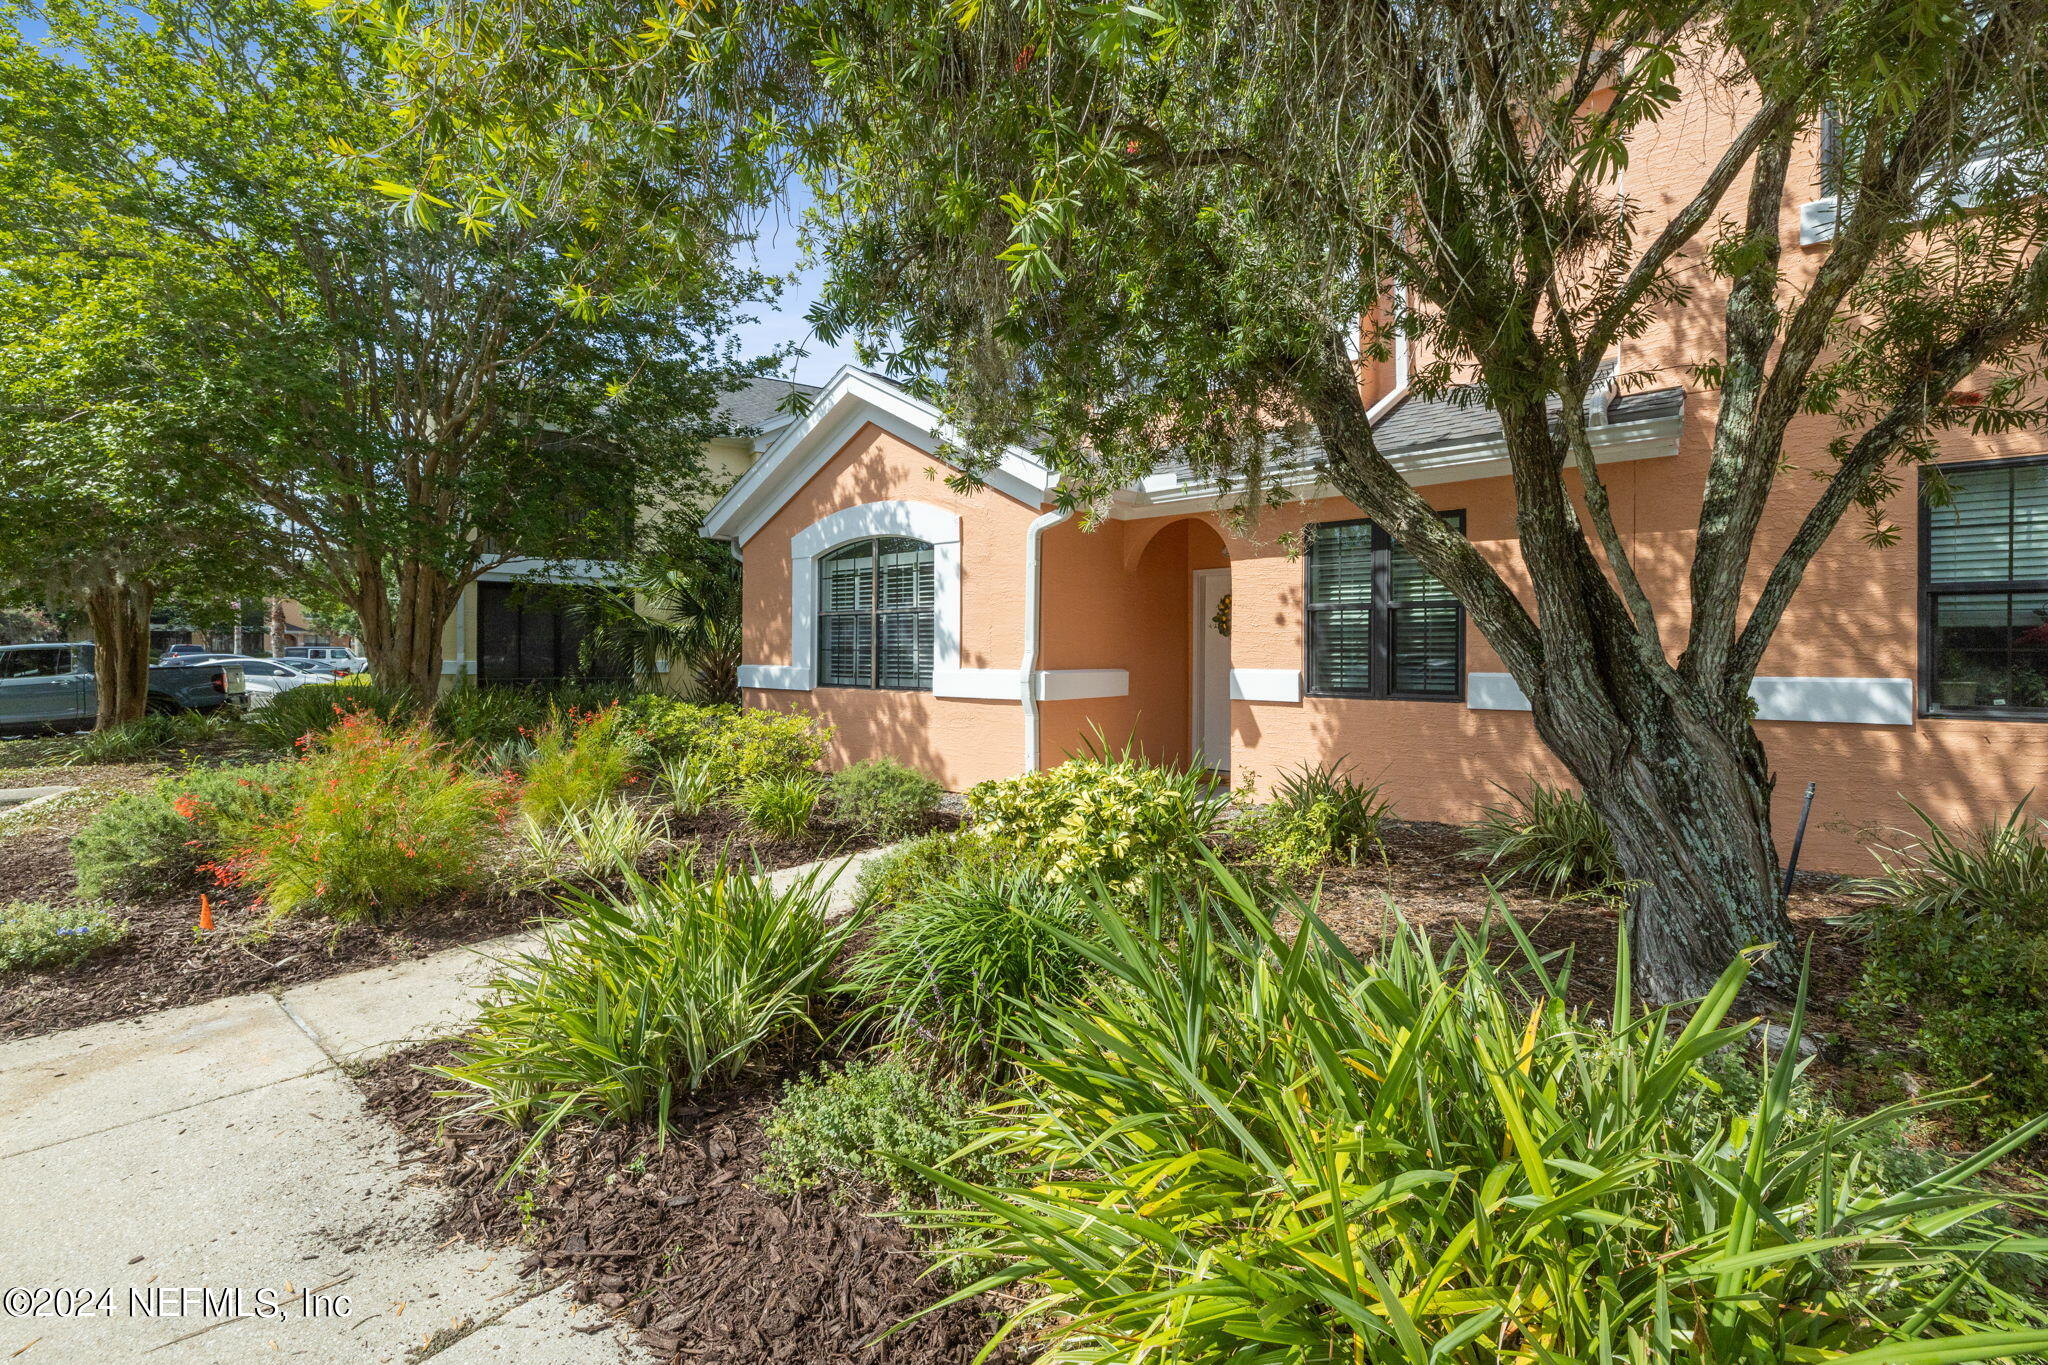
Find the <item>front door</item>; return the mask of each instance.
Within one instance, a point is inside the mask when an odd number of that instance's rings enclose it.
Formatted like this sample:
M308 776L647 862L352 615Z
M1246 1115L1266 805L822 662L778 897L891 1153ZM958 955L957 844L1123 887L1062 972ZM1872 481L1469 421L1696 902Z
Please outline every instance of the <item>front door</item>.
M1191 594L1193 605L1192 695L1191 704L1193 749L1200 765L1218 772L1227 772L1230 766L1230 642L1227 632L1228 614L1223 608L1232 588L1229 569L1195 570Z

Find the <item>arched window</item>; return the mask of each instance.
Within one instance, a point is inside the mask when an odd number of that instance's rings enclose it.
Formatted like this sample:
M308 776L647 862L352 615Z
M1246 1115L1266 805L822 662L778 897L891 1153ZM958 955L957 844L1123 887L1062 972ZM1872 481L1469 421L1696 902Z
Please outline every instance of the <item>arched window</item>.
M935 582L933 546L923 541L894 536L854 541L819 557L818 658L820 686L930 691L933 675Z

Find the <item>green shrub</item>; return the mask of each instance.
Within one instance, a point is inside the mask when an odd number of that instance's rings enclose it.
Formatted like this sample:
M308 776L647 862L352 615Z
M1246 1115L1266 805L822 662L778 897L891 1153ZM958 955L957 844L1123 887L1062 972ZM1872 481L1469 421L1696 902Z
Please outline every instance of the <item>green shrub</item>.
M236 713L223 708L208 712L184 711L149 715L106 729L83 732L67 742L63 761L68 765L133 763L153 759L185 746L202 744L222 736L237 722Z
M70 843L80 893L91 897L134 898L195 885L208 865L248 845L259 826L286 816L301 789L298 764L278 763L237 767L195 768L159 779L150 791L118 795L79 830Z
M998 1174L998 1163L980 1152L955 1161L956 1152L968 1141L970 1100L961 1085L914 1069L900 1057L892 1056L813 1074L790 1083L765 1125L767 1144L759 1183L772 1191L790 1193L857 1182L884 1190L897 1204L931 1205L940 1191L917 1167L946 1168L966 1178L989 1179Z
M1620 889L1624 880L1609 830L1585 797L1574 791L1532 782L1526 796L1507 792L1508 804L1483 807L1481 818L1465 830L1473 851L1483 855L1504 884L1521 880L1546 895L1562 896L1574 893L1611 893Z
M1142 889L1147 872L1184 870L1194 865L1200 844L1213 827L1222 803L1205 774L1156 765L1130 754L1112 758L1072 758L1053 768L978 784L966 796L974 827L985 837L1042 863L1054 883L1081 882L1093 876L1133 893Z
M0 904L0 971L35 970L53 968L77 962L119 941L128 932L127 925L104 908L89 906L54 907L40 902L14 901Z
M567 682L548 686L467 686L450 689L436 698L431 717L436 734L452 743L472 745L485 751L539 732L558 714L598 712L636 695L629 685Z
M345 922L384 921L424 903L474 886L483 863L489 836L497 829L508 795L502 783L469 772L424 724L400 728L366 717L350 715L310 745L301 765L303 799L287 817L259 827L237 870L241 878L259 887L270 909L279 915L313 911Z
M794 842L805 837L821 793L821 787L816 778L804 771L759 778L742 787L735 796L735 803L751 830L771 838Z
M2026 816L2024 804L2003 821L1954 836L1915 808L1925 832L1901 848L1879 850L1880 874L1853 887L1874 901L1861 917L1869 945L1855 1006L1878 1034L1906 1046L1929 1075L1944 1085L1965 1085L1982 1078L1987 1101L1982 1122L2048 1111L2048 968L2048 849L2041 822Z
M787 777L812 771L822 759L831 731L804 714L761 709L740 709L723 715L719 721L698 733L689 752L707 767L711 780L722 793L734 793L763 779Z
M1232 834L1250 844L1256 861L1288 876L1305 874L1336 860L1354 864L1362 857L1381 850L1380 827L1392 809L1377 786L1365 786L1330 768L1303 767L1277 781L1267 806L1239 818L1231 827Z
M249 713L245 724L254 737L276 748L307 747L307 737L325 734L349 716L364 717L392 723L411 715L417 708L411 694L401 689L389 688L357 678L329 684L309 684L275 695L266 705Z
M529 810L520 812L520 832L525 842L527 875L541 882L605 878L637 866L663 842L655 826L629 800L605 800L583 811L565 811L553 822L538 821Z
M702 762L686 756L665 761L662 770L662 780L672 807L679 814L691 817L700 815L717 800L719 793L710 772Z
M928 883L874 921L873 938L845 969L845 987L863 1003L857 1021L881 1028L894 1043L931 1054L948 1065L993 1067L1036 1011L1052 1001L1072 1000L1086 991L1093 969L1071 937L1093 933L1093 924L1074 889L1053 884L1036 868L979 864Z
M980 869L1014 865L1020 860L1010 851L976 835L960 831L948 831L909 840L863 861L857 876L854 898L855 908L864 914L887 910L902 904L931 884Z
M616 706L593 712L556 712L533 737L535 752L527 762L520 800L523 809L540 820L551 820L571 812L588 810L619 795L634 773L634 764L624 737L624 714Z
M1018 1103L986 1120L986 1137L1032 1176L1011 1186L947 1177L940 1182L976 1208L934 1217L978 1236L1021 1290L1013 1328L1028 1323L1047 1359L1176 1364L1230 1360L1521 1365L1533 1360L1771 1365L1865 1351L1855 1362L2002 1359L2048 1349L2039 1307L1992 1284L1987 1255L2004 1235L1977 1175L2048 1123L2020 1128L1991 1149L1902 1188L1886 1189L1869 1165L1845 1158L1867 1128L1926 1112L1919 1101L1854 1121L1793 1122L1798 1039L1760 1066L1754 1108L1738 1115L1699 1101L1703 1059L1751 1045L1752 1023L1728 1018L1749 964L1737 961L1697 1008L1633 1012L1625 958L1604 1020L1570 1007L1536 956L1501 967L1470 937L1443 951L1405 930L1368 962L1352 957L1298 898L1266 905L1218 867L1211 876L1233 913L1192 903L1157 935L1098 905L1090 958L1109 985L1072 1005L1047 1007L1020 1040ZM1947 1339L1978 1330L2015 1332L1977 1348ZM2038 1241L2010 1245L2038 1275Z
M861 832L885 839L897 838L924 827L945 792L940 784L922 773L885 756L854 764L831 775L827 782L826 800L833 817Z
M738 708L727 705L710 705L688 702L669 694L643 691L624 703L629 725L644 741L660 765L690 758L703 737L738 714Z
M569 917L549 927L542 949L508 963L475 1027L444 1074L477 1093L477 1108L517 1125L537 1125L536 1144L563 1118L573 1114L610 1122L648 1116L665 1125L675 1098L738 1075L757 1051L808 1025L810 1009L847 929L824 918L826 880L816 872L780 888L722 866L700 877L686 861L675 861L657 880L630 874L619 891L573 894L562 903Z

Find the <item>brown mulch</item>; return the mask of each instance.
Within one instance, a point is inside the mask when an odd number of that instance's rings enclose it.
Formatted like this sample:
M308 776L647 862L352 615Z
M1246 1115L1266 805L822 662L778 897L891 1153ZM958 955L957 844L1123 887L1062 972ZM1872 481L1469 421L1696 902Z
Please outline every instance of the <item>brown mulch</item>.
M902 1226L817 1197L773 1195L754 1186L766 1144L762 1124L782 1087L776 1078L752 1077L676 1115L665 1145L649 1126L563 1125L519 1174L499 1183L529 1136L481 1116L450 1113L460 1105L433 1094L444 1082L417 1069L446 1059L454 1045L441 1042L387 1056L359 1079L370 1104L396 1125L410 1146L426 1156L425 1177L453 1191L440 1231L449 1237L524 1246L523 1274L570 1280L574 1299L606 1309L660 1359L697 1365L841 1365L969 1365L997 1325L989 1315L965 1304L942 1309L896 1334L889 1329L947 1296L952 1288ZM1006 1348L993 1360L1017 1360Z
M550 897L535 891L482 890L423 908L388 926L341 926L317 917L273 921L246 890L191 886L112 907L130 928L122 941L82 962L51 970L0 973L0 1039L27 1037L250 992L273 990L424 956L515 932L557 909ZM806 841L771 841L752 836L731 812L715 811L687 819L671 817L669 834L677 849L705 871L718 862L774 870L872 846L876 841L827 825ZM0 903L16 900L62 903L78 901L68 841L101 808L99 803L65 808L12 831L0 824ZM108 792L145 789L165 770L156 764L75 770L72 778ZM197 932L200 891L207 893L217 927L210 933Z
M1477 932L1490 916L1490 895L1495 894L1550 963L1553 974L1570 964L1566 995L1576 1004L1604 1005L1612 999L1618 922L1612 907L1597 898L1556 899L1512 887L1489 893L1484 862L1472 856L1458 827L1426 822L1388 821L1382 828L1386 859L1327 869L1322 875L1319 914L1348 946L1363 953L1378 944L1394 922L1389 902L1401 917L1438 943L1451 943L1459 929ZM1853 990L1861 973L1862 953L1857 932L1838 922L1852 913L1858 903L1839 889L1839 878L1801 874L1787 908L1798 938L1791 950L1812 955L1809 1016L1815 1030L1827 1030L1837 1023L1835 1006ZM1496 922L1491 934L1497 959L1521 957L1511 935ZM1757 1001L1775 1015L1785 1002Z

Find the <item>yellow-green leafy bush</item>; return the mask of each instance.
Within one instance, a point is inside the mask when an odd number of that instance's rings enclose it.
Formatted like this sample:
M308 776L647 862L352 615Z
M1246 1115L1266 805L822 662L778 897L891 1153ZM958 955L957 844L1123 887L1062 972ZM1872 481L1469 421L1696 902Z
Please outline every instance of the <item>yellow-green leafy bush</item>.
M524 811L543 821L560 818L564 814L589 810L616 797L629 783L635 769L622 709L614 706L592 712L556 711L534 737L535 751L527 761L520 801Z
M763 780L785 778L812 770L820 762L833 730L802 714L750 708L730 712L698 733L692 743L692 757L704 767L710 781L722 792L734 793Z
M1097 877L1126 890L1139 890L1148 871L1186 868L1213 826L1221 804L1206 775L1160 766L1127 754L1116 758L1073 758L1053 768L978 784L966 795L973 826L982 837L1041 863L1049 880L1057 884Z

